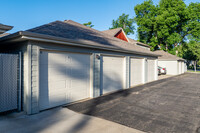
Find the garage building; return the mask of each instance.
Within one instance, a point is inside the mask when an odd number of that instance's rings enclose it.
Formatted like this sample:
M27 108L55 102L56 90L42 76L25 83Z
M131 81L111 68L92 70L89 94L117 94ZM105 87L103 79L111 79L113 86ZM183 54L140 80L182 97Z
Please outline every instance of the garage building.
M137 85L152 81L157 79L157 63L158 55L146 49L144 49L126 40L122 40L116 37L114 37L103 32L90 28L70 20L64 21L56 21L26 31L22 31L0 38L1 47L0 52L22 52L22 70L22 88L23 92L22 97L23 101L22 106L22 110L29 114L37 113L43 110L70 103L89 98L92 98L131 87ZM124 36L126 38L125 33Z
M158 59L158 66L165 68L166 68L167 73L165 74L170 75L176 75L184 73L186 70L187 72L187 67L185 67L186 65L185 60L181 58L166 52L162 50L159 50L155 51L155 53L161 55Z

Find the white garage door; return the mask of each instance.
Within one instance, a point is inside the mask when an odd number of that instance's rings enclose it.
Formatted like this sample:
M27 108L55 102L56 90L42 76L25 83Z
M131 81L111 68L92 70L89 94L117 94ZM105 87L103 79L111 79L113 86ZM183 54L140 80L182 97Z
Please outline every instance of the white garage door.
M124 71L124 58L122 57L115 57L107 56L103 56L102 62L103 64L102 77L103 75L103 89L102 87L103 94L104 94L115 91L120 90L124 88L124 76L125 78Z
M181 62L182 66L182 73L184 73L184 67L185 69L184 65L184 62Z
M130 70L131 78L131 86L136 86L134 85L142 84L143 82L143 68L144 70L143 63L143 59L131 58L131 66Z
M178 62L179 66L179 74L181 74L182 70L182 66L180 61Z
M148 62L148 71L147 69L148 75L148 82L150 82L154 80L155 80L155 60L152 59L148 59L147 64Z
M50 52L46 52L42 51L40 55L40 79L39 104L40 110L42 110L57 106L71 102L72 102L90 97L89 96L90 80L90 55L84 54L61 53Z

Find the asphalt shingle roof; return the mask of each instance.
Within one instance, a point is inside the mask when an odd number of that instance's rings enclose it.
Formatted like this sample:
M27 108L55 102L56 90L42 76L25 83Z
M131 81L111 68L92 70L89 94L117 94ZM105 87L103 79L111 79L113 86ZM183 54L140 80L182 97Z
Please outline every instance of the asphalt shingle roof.
M135 51L139 52L152 55L157 56L154 52L149 51L139 47L140 46L133 45L130 43L124 41L115 37L109 36L109 35L102 32L73 21L71 20L70 20L63 21L58 21L52 22L48 24L43 25L32 29L27 30L27 31L35 33L43 34L57 37L61 37L63 38L81 42L84 43L90 44L103 47L106 45L125 50L133 51L133 54Z
M156 52L154 53L161 55L161 56L157 58L160 60L180 60L184 61L185 60L181 58L171 54L162 50L157 50L153 52Z
M135 44L136 43L142 45L146 47L149 47L150 49L150 46L141 42L139 42L133 39L129 38L128 38L130 42L130 43L134 43Z

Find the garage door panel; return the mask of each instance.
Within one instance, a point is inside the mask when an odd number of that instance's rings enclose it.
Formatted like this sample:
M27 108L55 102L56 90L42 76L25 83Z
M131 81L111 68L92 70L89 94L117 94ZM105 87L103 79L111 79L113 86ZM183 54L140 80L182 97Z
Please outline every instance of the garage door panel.
M52 97L49 99L42 99L44 100L40 101L40 105L44 105L41 107L45 109L47 108L51 108L56 106L65 104L66 102L66 95L62 94L61 95L57 95L51 96L48 95L47 97Z
M89 73L90 75L89 70L88 68L87 68L81 68L81 70L79 69L72 69L71 72L68 72L72 74L70 75L77 76L82 76L79 78L83 78L88 77Z
M182 68L181 62L179 60L178 65L179 68L177 69L179 70L179 74L181 74Z
M84 79L84 80L79 79L81 80L71 80L70 85L71 88L76 89L76 88L81 91L81 89L79 89L80 87L85 88L88 86L88 80Z
M62 105L66 103L66 96L64 95L59 95L55 96L51 96L53 97L49 100L49 105L50 107L54 107L60 105Z
M136 86L134 85L142 84L143 82L143 67L144 69L143 64L143 59L131 58L131 66L130 70L131 78L131 86Z
M49 83L48 82L48 81L40 85L41 88L49 88L50 91L51 90L56 90L62 88L66 88L66 81L53 82ZM49 87L49 86L50 86L51 87Z
M49 67L48 70L49 74L54 75L64 75L65 77L67 69L65 66L60 66L58 67Z
M63 53L46 52L42 51L40 57L40 90L40 110L42 110L53 107L68 103L69 102L75 102L73 101L84 99L89 97L89 91L90 83L89 85L90 79L90 55L83 54Z
M65 97L64 101L65 99L66 101L66 89L64 88L62 89L58 89L57 91L55 90L49 91L48 95L49 93L49 97L52 97L50 99L54 100L55 98L59 99L60 97L62 100L62 97Z
M104 56L103 59L103 86L102 84L103 88L103 94L105 94L111 92L112 92L123 89L124 85L124 58L122 57L118 57Z
M53 82L52 82L48 84L55 90L62 88L66 88L66 80L61 81Z
M148 59L148 82L150 82L154 80L155 80L155 60Z
M185 70L184 66L184 62L182 62L182 73L184 73L184 68Z

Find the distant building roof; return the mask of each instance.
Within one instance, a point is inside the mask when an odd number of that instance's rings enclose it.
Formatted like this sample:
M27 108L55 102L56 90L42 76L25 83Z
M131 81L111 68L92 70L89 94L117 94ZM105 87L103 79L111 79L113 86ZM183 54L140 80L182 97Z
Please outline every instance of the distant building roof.
M14 26L3 25L5 24L0 24L0 34L4 33L12 29L13 27Z
M162 50L157 50L153 52L162 56L158 57L159 60L178 60L185 61L185 60L181 58L171 54Z

